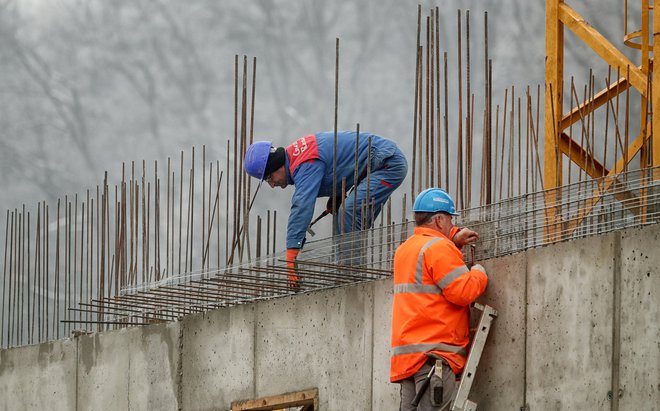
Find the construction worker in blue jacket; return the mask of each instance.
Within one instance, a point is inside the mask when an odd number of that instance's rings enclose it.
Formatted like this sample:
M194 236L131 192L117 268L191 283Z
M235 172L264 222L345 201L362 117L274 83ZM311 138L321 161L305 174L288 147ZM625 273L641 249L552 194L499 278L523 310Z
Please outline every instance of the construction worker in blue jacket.
M315 202L318 197L331 197L333 193L333 166L334 132L322 132L300 138L287 147L274 148L270 141L258 141L249 146L245 154L244 169L251 176L268 183L271 187L285 188L289 185L295 186L287 228L286 247L289 268L293 268L295 259L305 243L306 233L313 216ZM370 133L357 133L353 131L337 132L335 196L341 197L343 179L347 191L352 188L346 199L336 198L338 216L334 230L335 234L343 233L369 228L394 190L402 183L407 173L407 159L393 141ZM288 283L297 289L299 277L290 270ZM356 144L358 155L357 169L358 178L355 182L355 168ZM369 177L367 180L367 158L371 159ZM363 208L368 211L366 216L362 215ZM369 199L367 199L367 185L369 189ZM367 155L371 146L371 156ZM332 204L332 197L327 204Z

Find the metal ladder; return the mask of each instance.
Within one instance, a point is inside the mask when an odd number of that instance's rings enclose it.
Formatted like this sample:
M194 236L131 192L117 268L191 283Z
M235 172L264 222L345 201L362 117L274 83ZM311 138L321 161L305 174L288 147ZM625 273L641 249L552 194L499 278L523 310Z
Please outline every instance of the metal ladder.
M471 345L470 351L459 384L456 397L450 408L451 411L474 411L478 408L476 403L468 399L469 394L474 378L475 373L480 360L493 319L497 316L497 311L490 306L474 303L473 306L482 312L478 327Z

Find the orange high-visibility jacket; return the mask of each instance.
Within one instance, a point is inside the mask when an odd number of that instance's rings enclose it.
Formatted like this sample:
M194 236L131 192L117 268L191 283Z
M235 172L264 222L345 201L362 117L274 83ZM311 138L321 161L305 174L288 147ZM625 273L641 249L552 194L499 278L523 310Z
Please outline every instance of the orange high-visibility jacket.
M430 352L440 356L446 360L455 374L459 374L465 365L469 340L469 305L484 292L488 279L481 266L476 266L469 270L465 264L461 252L450 239L434 229L423 227L415 227L413 235L396 250L394 261L394 292L392 312L392 331L391 382L396 382L411 376L418 371L428 358L425 354Z

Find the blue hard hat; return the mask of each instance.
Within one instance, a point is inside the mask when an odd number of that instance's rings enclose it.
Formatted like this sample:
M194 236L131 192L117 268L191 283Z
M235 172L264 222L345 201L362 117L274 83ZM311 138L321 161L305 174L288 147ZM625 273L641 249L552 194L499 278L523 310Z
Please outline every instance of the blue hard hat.
M250 145L246 151L244 162L244 169L246 173L255 178L257 178L261 181L263 180L269 156L272 146L272 142L268 141L259 141Z
M416 198L413 207L413 212L433 212L431 213L444 212L453 215L460 215L456 213L454 201L447 192L439 188L430 188L421 192Z

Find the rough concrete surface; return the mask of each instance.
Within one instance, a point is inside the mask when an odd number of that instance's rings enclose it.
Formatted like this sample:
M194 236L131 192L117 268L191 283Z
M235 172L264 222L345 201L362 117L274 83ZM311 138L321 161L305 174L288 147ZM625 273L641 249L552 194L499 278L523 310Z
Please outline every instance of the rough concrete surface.
M627 230L621 233L621 330L620 383L621 395L619 400L621 409L660 410L660 245L660 229L647 230Z
M178 410L176 383L176 375L179 358L179 334L180 326L178 322L165 324L132 328L129 337L132 342L129 353L129 410Z
M78 409L88 410L129 409L129 372L130 368L129 351L131 347L130 336L132 329L119 330L82 336L78 338L79 349L78 374Z
M181 321L182 333L181 359L182 363L181 390L181 405L184 410L227 410L232 401L241 399L254 398L254 352L255 313L256 303L211 311L186 317Z
M140 327L134 327L117 331L92 334L79 337L78 388L78 410L102 410L115 409L138 410L146 409L169 410L177 410L175 378L178 361L178 345L179 323L172 323Z
M305 295L268 301L257 304L256 352L255 364L256 386L256 397L273 395L315 387L319 387L319 403L322 410L371 409L372 349L372 336L373 284L368 283L320 292L313 292Z
M566 410L603 409L608 407L607 393L610 388L610 364L612 340L612 285L613 259L612 234L562 243L527 252L529 275L528 279L527 378L527 402L533 409L554 410Z
M525 339L524 326L526 259L524 252L483 263L490 280L485 293L477 301L489 305L498 311L498 315L493 322L474 381L474 388L469 398L477 403L485 410L511 410L518 409L523 405L524 385L524 366ZM472 310L472 323L476 326L481 315L481 310Z
M386 279L374 283L374 313L373 320L374 326L373 347L373 394L372 409L385 411L390 410L394 411L399 409L400 385L389 383L390 363L391 321L393 293L392 292L392 279Z
M76 342L70 338L62 340L10 349L0 350L0 410L8 411L19 410L41 410L66 411L75 409L76 403Z

